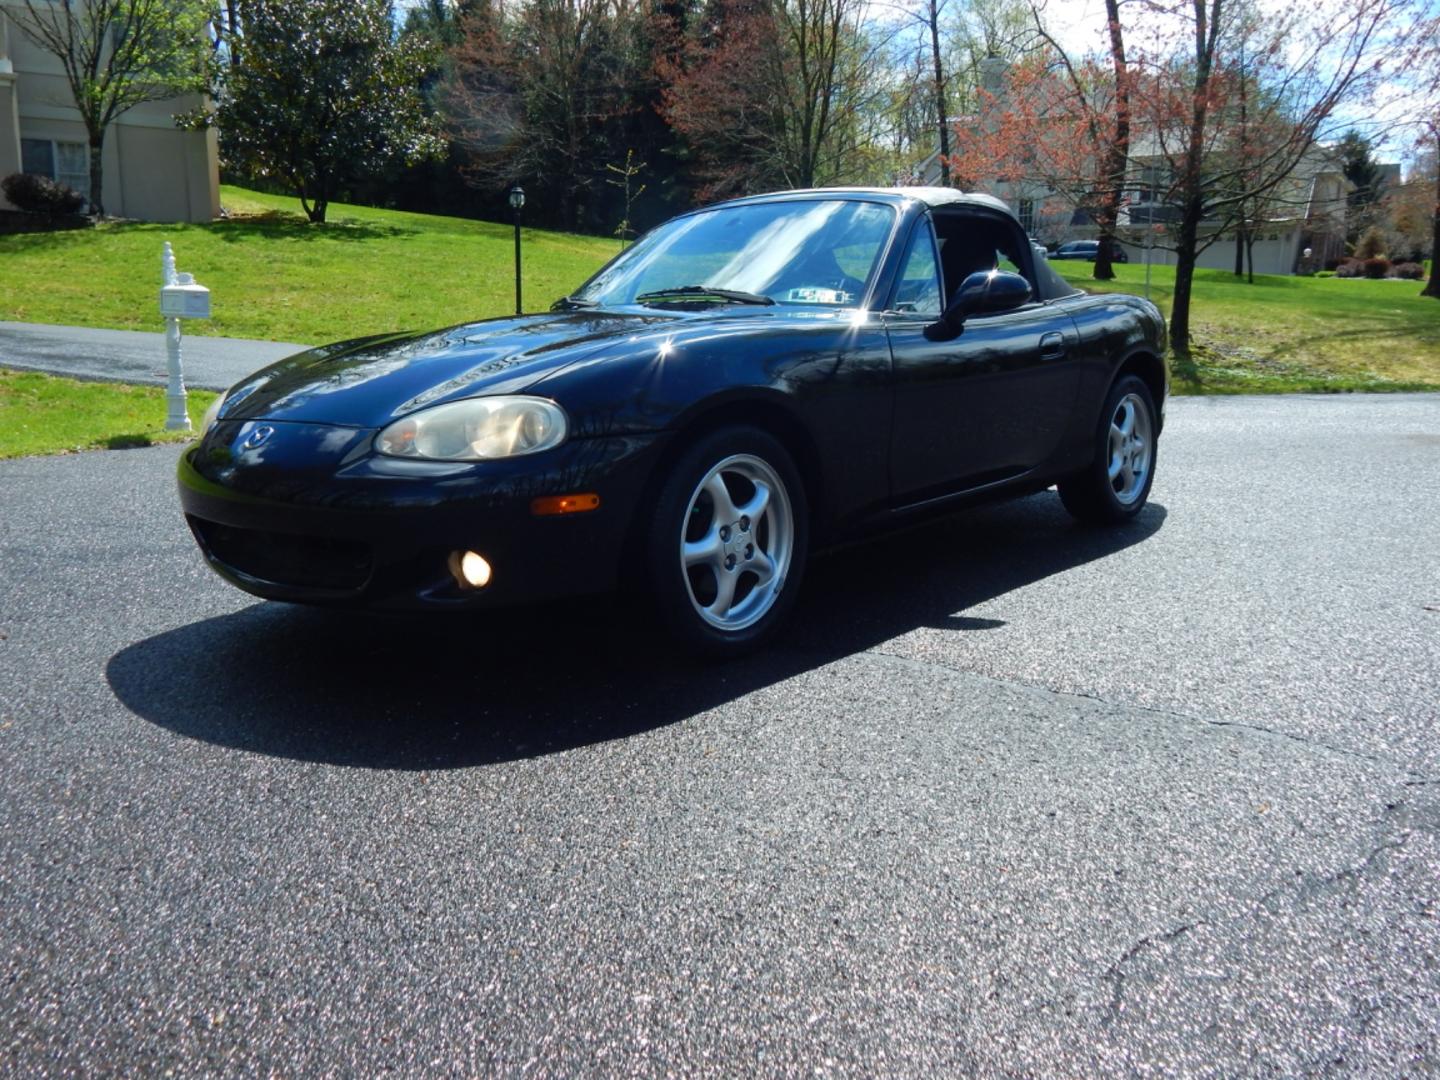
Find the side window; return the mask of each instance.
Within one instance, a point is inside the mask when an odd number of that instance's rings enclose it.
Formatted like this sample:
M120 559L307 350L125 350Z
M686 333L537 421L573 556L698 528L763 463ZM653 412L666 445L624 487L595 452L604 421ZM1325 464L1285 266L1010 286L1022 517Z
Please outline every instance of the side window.
M932 230L928 221L924 221L914 230L902 266L901 273L896 285L894 301L891 306L896 311L938 316L942 310L938 260Z
M970 274L998 269L1026 276L1034 290L1036 286L1035 278L1025 269L1032 261L1026 238L1013 222L987 214L963 212L935 213L935 227L938 239L943 280L947 298L953 298L954 293Z
M936 227L940 248L940 258L947 301L952 298L967 277L976 272L987 272L996 268L997 244L993 230L985 220L966 214L936 214Z
M996 264L999 269L1026 276L1024 255L1028 254L1029 241L1022 231L1017 231L1012 225L996 223ZM1032 290L1036 284L1031 277Z

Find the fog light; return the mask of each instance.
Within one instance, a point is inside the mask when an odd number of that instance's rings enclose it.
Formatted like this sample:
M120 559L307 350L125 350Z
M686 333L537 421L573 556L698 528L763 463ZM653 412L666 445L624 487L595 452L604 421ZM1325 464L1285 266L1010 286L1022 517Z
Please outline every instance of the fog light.
M483 588L489 584L492 576L492 568L487 560L474 551L465 551L452 558L452 568L456 571L456 575L461 584L474 589Z

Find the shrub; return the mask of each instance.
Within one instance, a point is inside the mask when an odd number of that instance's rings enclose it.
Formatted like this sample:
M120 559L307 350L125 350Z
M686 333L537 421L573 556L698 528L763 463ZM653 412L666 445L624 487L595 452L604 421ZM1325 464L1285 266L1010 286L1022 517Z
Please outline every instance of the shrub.
M78 213L85 203L85 197L68 186L39 175L17 173L6 177L0 184L0 189L8 201L21 210L57 216Z
M1417 262L1399 262L1392 265L1390 272L1390 276L1401 279L1422 280L1424 276L1424 268Z
M1334 269L1334 276L1338 278L1352 278L1361 276L1361 271L1362 263L1356 259L1346 259L1339 262Z
M1365 277L1371 279L1382 279L1387 275L1391 265L1388 259L1381 257L1373 257L1363 260L1362 269Z
M1363 232L1355 248L1354 255L1357 259L1365 260L1385 256L1385 239L1379 228L1372 225Z

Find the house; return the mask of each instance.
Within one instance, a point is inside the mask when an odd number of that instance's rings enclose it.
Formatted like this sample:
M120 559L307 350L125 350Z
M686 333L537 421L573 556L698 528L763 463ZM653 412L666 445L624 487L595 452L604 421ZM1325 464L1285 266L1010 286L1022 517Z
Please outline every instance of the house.
M1345 179L1339 156L1326 146L1312 145L1287 179L1268 195L1247 227L1253 235L1250 247L1255 273L1288 274L1330 266L1345 255L1345 216L1350 183ZM1170 200L1172 184L1167 161L1157 145L1142 132L1133 136L1127 171L1131 179L1123 198L1116 233L1130 261L1174 266L1176 255L1163 246L1169 240L1164 227L1178 220L1178 208ZM1010 203L1029 235L1046 244L1095 237L1098 231L1092 218L1084 209L1076 209L1037 179L1024 179L986 184L985 189ZM1234 270L1239 237L1233 228L1222 230L1222 222L1212 221L1201 224L1201 245L1207 245L1197 258L1198 267ZM982 88L1004 101L1004 62L989 57L982 64ZM914 168L915 183L931 185L943 182L938 150ZM986 123L984 114L956 122Z
M139 105L120 116L107 131L103 159L104 207L110 215L157 221L207 221L219 215L218 143L215 131L191 132L177 129L172 116L200 106L200 97L191 95ZM5 11L21 5L0 0L0 178L19 172L43 174L89 195L89 150L86 132L58 59L34 43ZM0 209L12 209L0 194Z

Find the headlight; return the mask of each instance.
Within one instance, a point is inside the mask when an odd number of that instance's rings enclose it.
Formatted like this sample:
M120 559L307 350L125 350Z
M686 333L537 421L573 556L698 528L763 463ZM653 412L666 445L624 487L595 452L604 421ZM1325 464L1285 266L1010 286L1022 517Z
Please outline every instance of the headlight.
M229 392L224 392L216 396L203 415L197 437L203 437L207 431L211 428L218 418L220 410Z
M559 445L566 437L568 425L564 411L552 401L533 397L499 396L461 400L419 411L385 427L375 439L376 450L391 456L440 460L481 460L511 457L543 451Z

